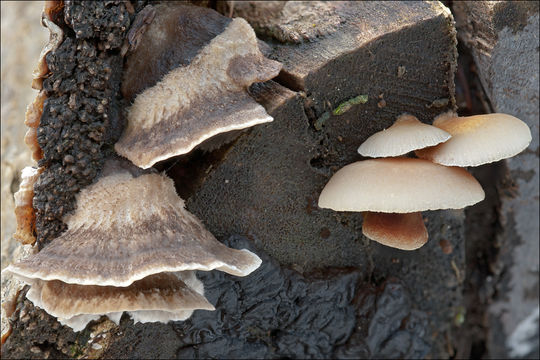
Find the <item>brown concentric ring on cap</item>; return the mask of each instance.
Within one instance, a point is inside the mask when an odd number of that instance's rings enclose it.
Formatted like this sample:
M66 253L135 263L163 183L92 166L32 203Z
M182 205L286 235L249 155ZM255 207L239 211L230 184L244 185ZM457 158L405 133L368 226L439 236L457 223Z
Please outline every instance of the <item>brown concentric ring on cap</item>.
M246 276L260 266L261 258L246 249L238 250L229 248L218 241L195 216L185 209L183 200L176 194L173 181L164 175L153 173L144 173L137 177L128 170L119 166L114 172L105 164L104 176L94 184L82 190L77 196L77 211L64 218L68 229L38 253L7 267L4 271L24 279L59 280L69 284L111 286L122 287L156 273L195 270L211 271L215 269L239 276Z
M211 40L188 65L179 67L166 74L160 82L144 91L136 97L129 111L127 125L121 138L115 145L115 150L141 168L147 168L159 161L190 152L194 147L213 136L230 131L244 129L255 125L273 121L272 117L266 113L265 109L248 95L247 90L252 83L268 80L278 75L282 65L278 62L265 58L259 49L257 39L253 30L245 20L237 18L232 20L222 33Z

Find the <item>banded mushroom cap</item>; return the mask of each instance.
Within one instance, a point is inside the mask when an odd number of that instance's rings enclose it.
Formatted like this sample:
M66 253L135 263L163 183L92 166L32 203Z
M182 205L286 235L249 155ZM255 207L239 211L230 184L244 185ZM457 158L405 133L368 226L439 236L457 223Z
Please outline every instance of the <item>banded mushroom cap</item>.
M201 49L188 65L175 68L168 73L156 84L137 95L132 106L128 110L127 125L122 136L115 145L115 150L141 168L148 168L157 162L175 156L185 154L204 141L220 133L243 129L273 120L263 107L250 97L246 89L253 83L268 80L278 75L282 65L278 62L265 58L259 49L257 39L253 30L244 19L236 18L227 25L224 31L215 37Z
M423 220L422 216L420 212L408 213L403 214L397 213L364 212L363 219L362 231L364 235L370 239L387 246L404 250L414 250L423 246L428 241L428 233Z
M363 156L372 157L390 157L403 155L415 150L436 145L450 139L451 135L445 131L434 126L422 123L414 116L407 114L403 114L397 118L394 124L387 129L376 133L369 137L358 149L358 153Z
M472 205L484 199L485 195L481 185L465 169L454 167L447 167L430 162L426 160L410 158L384 158L361 161L347 165L334 174L321 192L318 203L320 208L328 208L339 211L367 211L391 213L409 213L427 210L448 209L457 209Z
M106 166L103 176L94 184L82 190L77 196L77 210L64 218L68 229L39 252L17 263L9 265L4 271L13 274L26 281L30 279L59 280L70 284L124 287L155 273L194 270L210 271L215 269L239 276L247 275L259 267L262 259L246 249L237 250L226 247L211 234L196 217L185 209L183 200L177 195L172 180L163 175L146 173L136 177L129 171L119 167L114 172Z
M51 315L57 317L62 324L67 325L78 331L83 329L89 321L95 320L104 314L118 324L122 314L125 310L133 317L135 322L163 322L185 320L197 309L214 310L213 306L206 300L202 284L191 271L184 275L175 273L163 273L152 275L137 281L127 287L122 287L68 284L57 280L48 281L36 280L31 281L31 288L27 294L28 299Z
M432 147L416 151L416 156L447 166L477 166L511 157L521 152L528 146L532 139L529 127L522 121L514 116L498 113L465 117L459 117L446 113L434 119L433 125L445 130L453 136L450 140L442 144Z

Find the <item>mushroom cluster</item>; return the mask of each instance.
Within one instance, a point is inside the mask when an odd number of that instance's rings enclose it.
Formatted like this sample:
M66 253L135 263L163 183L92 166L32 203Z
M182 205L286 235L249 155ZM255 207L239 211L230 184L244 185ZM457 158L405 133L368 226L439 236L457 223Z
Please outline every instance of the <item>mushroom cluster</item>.
M247 250L230 249L216 240L197 218L185 209L183 200L176 194L173 181L164 175L149 171L144 172L123 160L110 159L106 164L98 181L80 192L77 197L77 210L65 218L68 229L38 253L9 266L4 271L32 286L27 296L32 302L77 331L82 330L88 322L105 315L115 322L119 321L123 311L127 311L137 322L184 320L196 309L214 310L213 306L204 298L203 284L195 277L194 270L210 271L215 269L239 276L246 276L260 266L260 257Z
M421 211L444 209L460 209L484 200L485 194L480 184L463 167L480 165L510 157L524 150L532 139L528 126L517 118L504 114L492 114L458 118L454 113L445 113L434 119L433 126L422 123L412 115L406 114L400 115L391 127L369 137L358 149L359 154L368 157L379 157L383 158L355 162L344 167L334 174L322 191L319 198L319 207L342 211L363 212L364 218L362 231L365 236L384 245L404 250L416 250L428 241L428 233L422 218ZM403 156L414 150L419 159Z
M148 5L140 23L145 25L130 33L132 64L139 68L160 66L164 63L176 65L162 76L157 72L155 85L148 77L123 88L123 93L134 97L132 106L128 109L127 126L115 147L116 151L130 160L112 157L107 160L97 181L77 193L76 210L62 218L68 229L35 254L7 267L4 271L30 285L26 298L76 331L84 329L88 323L104 315L118 324L124 310L137 322L165 322L188 319L195 309L215 310L204 296L204 286L196 277L195 271L220 270L236 276L247 276L261 265L261 258L249 251L231 249L219 242L196 217L185 209L184 202L177 194L172 179L151 169L156 162L187 153L207 139L216 135L274 120L263 107L250 97L247 90L251 84L276 77L282 64L266 58L261 52L254 31L245 20L239 18L230 20L210 10L180 3L166 3L154 6ZM24 243L32 244L35 239L25 235L32 233L32 189L39 172L30 168L23 173L23 184L16 197L21 227L20 237ZM179 49L166 49L163 54L151 51L147 60L136 58L135 49L141 39L147 42L154 38L163 39ZM39 97L27 115L34 123L39 121L41 100ZM194 23L204 39L190 37Z

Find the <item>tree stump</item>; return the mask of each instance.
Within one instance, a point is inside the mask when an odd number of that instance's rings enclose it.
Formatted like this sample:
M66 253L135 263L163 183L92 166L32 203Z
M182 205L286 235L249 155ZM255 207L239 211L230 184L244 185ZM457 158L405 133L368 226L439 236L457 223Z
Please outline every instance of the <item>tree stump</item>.
M173 158L156 166L174 178L179 194L186 199L187 209L197 215L218 239L232 246L253 248L268 264L246 279L236 280L221 274L200 274L210 300L219 311L209 313L197 312L189 321L165 324L135 324L125 315L118 327L106 319L90 324L84 332L74 333L20 296L12 317L13 332L1 350L4 357L40 358L45 357L178 357L360 357L447 358L452 355L447 343L448 332L454 320L463 316L461 286L464 275L464 220L463 211L438 211L424 213L431 240L422 248L411 253L385 247L361 236L361 214L336 212L316 207L319 193L333 173L346 164L362 159L355 150L368 136L391 125L398 115L407 112L428 123L439 113L455 108L454 73L456 66L456 35L450 11L438 2L282 2L235 2L232 15L246 17L267 45L261 45L268 56L285 64L283 70L275 80L250 87L252 95L275 120L240 133L233 141L206 150L200 148L183 157Z

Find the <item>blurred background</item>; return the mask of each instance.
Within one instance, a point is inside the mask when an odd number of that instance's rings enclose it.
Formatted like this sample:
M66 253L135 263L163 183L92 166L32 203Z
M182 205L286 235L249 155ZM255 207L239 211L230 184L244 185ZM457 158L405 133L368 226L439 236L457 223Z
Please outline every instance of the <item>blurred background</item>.
M18 190L21 170L26 166L34 165L29 149L24 143L24 137L26 130L24 123L25 113L27 105L31 103L39 91L31 89L32 72L38 61L41 50L48 40L48 31L41 24L41 14L44 2L32 1L1 1L1 8L1 256L2 270L9 263L18 243L10 239L16 228L14 210L13 194Z

